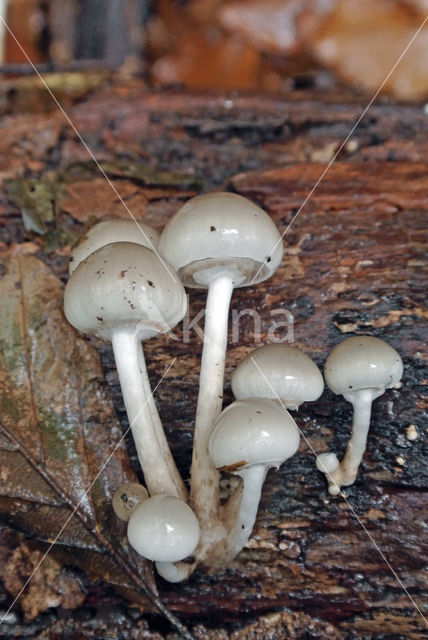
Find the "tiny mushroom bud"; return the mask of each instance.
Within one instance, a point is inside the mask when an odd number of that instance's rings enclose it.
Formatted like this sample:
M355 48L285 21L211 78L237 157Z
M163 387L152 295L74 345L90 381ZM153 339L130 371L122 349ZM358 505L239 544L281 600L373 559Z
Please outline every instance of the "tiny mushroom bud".
M153 417L148 401L150 395L150 387L140 342L175 326L184 316L187 304L184 288L178 278L173 279L171 266L167 269L156 253L135 243L117 242L100 248L82 261L72 274L65 288L64 301L65 314L71 325L85 333L93 334L105 340L111 340L124 400L138 455L150 494L169 492L185 499L186 489L172 458L162 427Z
M312 359L296 347L282 344L267 344L251 352L238 366L232 375L231 384L233 393L237 400L252 397L262 397L280 400L287 409L297 409L303 402L317 400L323 392L324 382L320 371Z
M90 228L73 248L71 252L69 266L70 275L84 259L97 250L108 244L116 242L132 242L144 246L153 250L157 249L159 241L159 233L147 224L129 219L112 218L103 220L97 223Z
M326 474L333 473L339 466L339 460L334 452L326 452L318 455L316 459L316 465L318 469L322 472Z
M166 579L172 582L178 582L177 573L173 564L188 557L195 549L199 541L200 534L198 521L190 507L183 501L173 496L165 495L156 495L142 502L133 512L129 520L127 534L130 545L142 556L157 563L158 572Z
M329 492L332 495L337 495L340 491L341 487L337 482L341 479L340 463L335 453L333 452L324 452L316 456L316 463L317 469L326 475L328 480Z
M148 498L148 493L144 486L137 483L123 483L116 491L113 497L112 504L114 512L118 518L124 521L128 521L132 513L139 504Z
M348 486L354 483L366 446L371 414L372 401L383 394L387 388L392 388L400 381L403 371L402 361L397 351L381 339L367 336L354 336L343 341L333 349L325 364L325 380L334 393L343 395L345 399L352 403L354 411L352 434L348 444L346 454L336 470L326 472L329 485L329 492L335 496L340 490L340 486ZM323 457L318 463L318 468L322 467L324 461Z
M253 528L261 495L262 486L269 468L277 468L286 460L295 454L299 446L300 439L298 427L288 412L272 400L260 398L251 398L235 402L223 411L216 423L209 442L209 453L217 469L226 471L240 476L243 480L243 490L239 510L230 531L226 553L228 557L234 557L247 542Z
M213 425L221 411L222 405L229 308L233 288L248 286L262 281L272 275L280 263L283 251L281 237L271 218L260 208L242 196L230 193L221 192L204 194L191 199L174 215L161 234L159 250L178 272L184 284L190 287L199 287L208 289L205 318L204 342L202 355L191 476L191 499L203 531L208 528L214 541L213 524L218 516L219 501L218 494L218 474L208 455L208 444Z

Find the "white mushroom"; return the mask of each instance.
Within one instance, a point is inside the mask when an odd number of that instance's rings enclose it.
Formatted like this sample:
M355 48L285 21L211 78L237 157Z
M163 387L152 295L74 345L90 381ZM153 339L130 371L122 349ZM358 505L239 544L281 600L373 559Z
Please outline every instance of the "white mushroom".
M174 215L161 234L159 250L178 272L184 284L190 287L208 288L200 379L191 474L191 500L203 531L215 539L214 523L218 517L218 474L208 455L208 444L213 425L221 411L224 379L224 370L230 300L233 288L247 286L265 280L276 270L282 258L281 236L269 216L260 208L241 196L230 193L209 193L190 200Z
M253 397L269 398L281 401L287 409L297 409L303 402L317 400L322 394L324 387L324 382L320 371L312 359L295 346L282 344L267 344L251 352L238 366L232 375L231 384L233 393L237 400Z
M286 460L295 454L298 449L300 440L298 427L288 412L277 403L271 400L259 398L251 398L235 402L223 411L216 423L209 444L209 452L216 468L238 475L243 479L243 489L239 510L229 535L227 547L223 552L232 558L241 550L248 540L255 522L263 484L267 471L271 468L277 468Z
M190 507L184 502L175 497L167 495L156 495L142 502L133 512L129 520L127 534L130 545L143 557L156 562L158 572L167 580L175 583L181 579L173 563L188 557L195 549L199 541L200 534L198 521Z
M70 255L69 272L71 274L83 260L100 248L108 244L118 242L132 242L146 247L156 251L159 243L159 233L147 224L129 219L111 218L98 222L90 228L73 248Z
M111 340L123 396L138 455L150 494L165 493L185 498L187 491L173 460L161 424L154 420L149 404L150 387L140 342L175 326L184 316L187 304L184 288L178 278L172 279L159 257L153 251L134 243L118 242L99 249L83 260L72 274L65 289L64 302L65 314L71 325L85 333L93 334L105 340Z
M319 471L323 472L325 474L331 474L337 470L340 464L338 458L334 452L325 452L318 455L316 459L316 465Z
M333 349L326 362L324 373L327 384L334 393L341 394L353 405L354 413L351 438L348 443L346 454L340 464L326 454L318 456L317 465L327 476L330 494L337 495L340 491L341 486L348 486L354 483L365 450L370 423L372 402L389 388L393 387L400 381L403 371L402 361L397 351L381 339L367 336L354 336L343 341Z
M142 222L129 219L109 218L96 223L86 232L77 245L73 247L70 257L69 268L70 275L77 268L82 261L97 250L109 244L120 242L132 242L156 251L158 247L160 234L150 226ZM159 442L163 451L165 460L170 468L170 473L173 478L177 473L175 464L172 460L166 440L163 436L163 428L147 376L143 376L142 381L145 388L144 395L141 399L141 403L146 403L152 415L154 427L160 435ZM138 352L142 371L145 371L144 355L141 342L138 342ZM178 486L182 486L180 479L176 478ZM182 497L184 497L183 491L181 490Z

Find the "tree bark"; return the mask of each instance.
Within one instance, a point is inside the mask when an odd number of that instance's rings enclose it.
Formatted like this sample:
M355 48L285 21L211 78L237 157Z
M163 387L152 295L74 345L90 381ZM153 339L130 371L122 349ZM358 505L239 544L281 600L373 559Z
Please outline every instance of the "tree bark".
M304 435L299 453L276 472L268 473L256 524L249 543L231 564L212 573L200 568L187 582L175 586L157 581L162 601L200 637L230 638L304 638L310 624L319 638L422 638L426 627L419 611L426 600L427 545L423 520L428 480L424 449L426 414L422 391L427 378L425 284L423 273L423 219L428 203L426 116L420 105L400 105L381 101L369 111L285 234L285 256L279 270L266 283L233 292L224 404L232 402L229 380L232 370L253 347L276 339L295 343L322 367L331 348L348 335L369 334L385 339L402 354L405 369L402 388L388 391L374 403L367 450L355 484L346 489L346 499L329 497L323 475L315 468L315 454L332 449L343 456L353 415L350 404L326 389L319 401L302 406L295 418ZM191 195L210 189L233 190L258 202L284 232L365 106L364 101L340 90L327 95L309 89L287 95L228 95L220 93L153 92L137 85L117 86L114 82L68 110L74 125L117 185L131 190L145 221L161 230L174 211ZM79 218L64 193L75 181L102 177L60 112L14 113L0 123L0 219L3 244L33 241L43 260L65 280L70 237L81 231L91 212L82 205ZM148 341L144 346L153 388L173 358L177 359L155 395L173 453L184 476L188 477L201 348L200 330L190 323L204 308L205 292L189 290L190 318L170 336ZM54 194L54 219L42 236L24 229L17 200L10 197L10 179L45 178L48 171L61 186ZM97 342L111 393L124 428L126 421L110 348ZM79 628L78 610L70 614L69 629ZM99 190L106 198L117 199L106 182ZM46 624L54 639L56 620ZM70 235L58 240L61 229ZM54 251L47 247L57 237ZM136 464L131 442L129 451Z

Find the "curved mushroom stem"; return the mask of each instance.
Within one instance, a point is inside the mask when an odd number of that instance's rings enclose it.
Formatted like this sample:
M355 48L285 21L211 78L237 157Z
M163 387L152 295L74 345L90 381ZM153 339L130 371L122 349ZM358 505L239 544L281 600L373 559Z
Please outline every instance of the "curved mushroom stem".
M203 561L207 566L214 567L220 566L236 557L248 541L254 526L260 501L263 484L265 480L268 468L263 465L255 465L235 473L243 479L242 488L223 508L222 519L224 523L215 538L212 531L206 534L193 554L199 561ZM186 562L168 563L156 563L158 573L166 580L170 582L179 582L188 578L194 570L196 565L196 561L190 564Z
M142 349L134 331L121 329L117 329L112 335L112 345L123 397L138 456L150 495L162 493L182 498L184 484L176 468L161 425L153 418L153 410L156 410L150 387ZM176 470L172 474L171 469Z
M199 392L197 405L191 473L191 502L201 528L201 544L214 542L217 536L224 537L224 530L221 524L221 532L216 533L216 522L220 527L219 512L219 475L208 453L208 445L213 426L221 412L223 395L225 357L227 344L228 320L230 302L233 289L233 279L229 276L221 276L209 284L206 308L204 335L204 340L201 363Z
M335 495L339 494L342 486L350 486L355 482L358 472L366 448L367 438L370 424L372 401L384 393L384 389L364 389L366 390L352 391L344 394L345 399L352 403L354 412L353 417L352 434L347 446L345 455L339 464L334 453L330 453L320 454L317 458L317 468L325 474L328 482L328 487L330 495Z
M267 467L263 465L255 465L248 468L244 468L237 473L243 480L243 489L238 513L234 525L229 534L227 544L227 556L231 559L237 555L247 543L253 529L256 518L261 495L262 488L267 474Z
M340 464L340 468L342 473L342 485L347 486L352 485L355 481L366 447L367 439L370 423L372 403L375 398L382 394L384 390L367 389L344 394L344 397L353 404L354 413L353 417L352 434L347 446L346 453Z

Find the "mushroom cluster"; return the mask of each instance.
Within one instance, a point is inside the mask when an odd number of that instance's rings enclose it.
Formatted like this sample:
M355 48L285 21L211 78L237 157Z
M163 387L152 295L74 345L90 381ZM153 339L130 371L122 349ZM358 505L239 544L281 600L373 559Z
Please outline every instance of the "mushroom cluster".
M249 286L270 278L282 260L282 238L269 216L259 207L236 193L212 193L190 199L170 220L161 235L141 222L107 219L93 226L70 254L70 277L65 289L64 304L66 318L76 329L111 342L123 398L146 488L136 483L121 485L113 497L113 508L119 519L127 522L128 543L142 556L155 562L159 574L171 583L186 579L198 565L219 566L236 556L247 543L255 522L263 485L269 468L277 469L298 451L301 432L289 411L297 411L302 403L317 401L324 389L323 377L313 360L293 345L269 344L250 352L233 373L231 385L236 401L223 410L224 375L230 302L234 288ZM150 388L141 342L175 327L186 315L187 301L184 287L207 289L204 332L189 492L174 462ZM334 392L343 394L354 406L354 427L346 454L341 464L334 453L319 454L316 466L326 474L332 495L355 480L365 447L372 401L402 377L401 359L392 347L375 338L355 337L337 346L327 360L325 371L326 382ZM238 487L228 500L221 500L219 490L222 473L237 476Z

